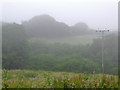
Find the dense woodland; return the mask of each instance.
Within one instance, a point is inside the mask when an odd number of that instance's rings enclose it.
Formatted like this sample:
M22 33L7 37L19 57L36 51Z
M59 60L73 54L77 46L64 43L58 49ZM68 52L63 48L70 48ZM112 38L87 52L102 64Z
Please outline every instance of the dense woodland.
M101 39L99 38L94 39L92 43L83 45L84 44L72 45L65 43L50 43L39 41L34 42L30 42L29 39L34 37L39 38L49 38L47 39L54 38L62 38L75 36L80 35L91 35L95 34L95 31L91 29L84 23L79 23L71 27L63 23L59 22L58 22L51 17L46 15L41 15L43 16L37 16L28 21L25 21L21 23L23 24L9 23L3 23L2 30L2 39L3 44L2 59L2 63L3 69L25 69L55 71L64 71L68 72L85 73L101 73ZM104 65L105 73L110 74L117 74L118 72L118 43L118 35L115 33L110 33L105 36L105 41L104 39L105 44L104 51Z

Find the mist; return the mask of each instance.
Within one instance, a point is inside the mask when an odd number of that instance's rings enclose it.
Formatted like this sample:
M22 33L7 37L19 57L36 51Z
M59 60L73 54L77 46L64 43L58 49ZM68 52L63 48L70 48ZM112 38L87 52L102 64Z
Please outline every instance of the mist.
M105 0L96 1L94 0L90 2L91 1L84 0L86 1L74 0L67 1L61 0L50 0L52 1L46 0L43 1L41 0L37 2L30 0L29 2L25 1L21 1L15 2L16 1L10 2L3 2L2 5L2 20L5 22L13 22L20 23L23 21L29 20L31 18L37 15L47 14L55 18L57 21L66 23L67 24L70 26L71 26L79 22L83 22L87 23L89 27L95 29L100 28L102 29L107 28L111 30L117 30L118 26L117 23L118 21L117 0L115 1L116 0L103 1Z
M2 77L0 77L0 81L3 79L1 83L3 88L118 88L118 75L120 74L118 71L118 34L117 27L118 29L117 21L118 17L117 8L117 0L88 0L81 1L79 0L38 0L40 1L33 0L27 1L21 0L15 1L17 0L12 0L11 2L4 0L1 5L2 5L2 19L0 23L2 27L1 34L1 45L2 47L0 57L1 57L0 68L2 69L0 73Z

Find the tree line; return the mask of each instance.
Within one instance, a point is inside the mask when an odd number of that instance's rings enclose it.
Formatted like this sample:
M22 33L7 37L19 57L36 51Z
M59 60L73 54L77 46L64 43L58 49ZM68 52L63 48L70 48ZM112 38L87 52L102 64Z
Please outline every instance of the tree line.
M73 45L57 43L52 44L45 42L29 42L29 38L27 33L23 25L15 24L16 23L12 24L6 24L2 26L2 51L2 63L3 69L26 69L39 70L58 71L74 72L79 73L101 73L101 39L95 39L92 44L80 45L82 44L77 45ZM118 72L118 55L117 57L118 52L117 43L117 39L118 35L116 34L110 34L105 37L105 42L104 55L105 53L104 61L104 65L105 73L110 74L117 74Z

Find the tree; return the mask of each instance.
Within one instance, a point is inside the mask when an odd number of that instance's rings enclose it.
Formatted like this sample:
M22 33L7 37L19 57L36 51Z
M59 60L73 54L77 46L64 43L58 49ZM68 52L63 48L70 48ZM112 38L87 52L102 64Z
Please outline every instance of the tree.
M8 69L22 69L24 67L25 61L28 58L27 47L28 49L27 44L27 38L25 32L25 31L22 25L16 24L5 24L4 26L3 24L2 31L2 50L3 58L2 56L3 63L2 61L3 68Z

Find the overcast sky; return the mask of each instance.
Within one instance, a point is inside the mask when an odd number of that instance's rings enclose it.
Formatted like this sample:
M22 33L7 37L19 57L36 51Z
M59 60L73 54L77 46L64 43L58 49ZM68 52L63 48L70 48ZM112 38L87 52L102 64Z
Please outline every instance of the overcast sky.
M57 21L66 23L67 24L70 26L75 24L79 22L84 22L91 28L95 29L99 28L104 29L104 28L113 29L117 29L118 25L118 0L11 0L11 2L8 0L3 0L1 4L2 4L2 21L9 22L14 22L21 23L21 21L25 21L28 20L37 15L47 14L55 18Z

